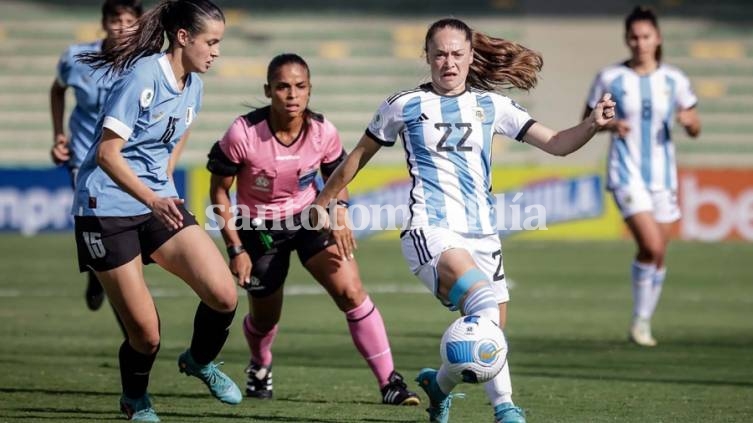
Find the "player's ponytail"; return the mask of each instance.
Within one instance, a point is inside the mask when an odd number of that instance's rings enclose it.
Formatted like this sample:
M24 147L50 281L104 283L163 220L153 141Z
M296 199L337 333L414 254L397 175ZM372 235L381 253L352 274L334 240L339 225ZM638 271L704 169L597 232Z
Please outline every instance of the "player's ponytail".
M633 24L634 23L640 21L647 21L652 24L659 34L660 32L657 16L652 9L644 6L636 6L625 19L625 35L626 39L629 32ZM662 44L659 44L655 52L655 59L660 63L663 56Z
M540 54L517 43L504 39L492 37L484 33L474 31L461 20L454 18L446 18L434 22L427 31L424 50L428 55L428 44L438 30L448 27L465 33L466 39L470 41L474 52L474 59L470 66L466 82L470 87L488 91L496 91L514 87L526 90L532 89L537 83L539 73L543 65L543 59Z
M535 87L538 81L538 74L543 66L543 59L540 54L517 43L504 39L492 37L486 34L474 31L473 33L472 46L474 50L474 60L471 64L467 82L473 87L484 90L495 91L513 87L525 90L529 90Z
M168 43L168 50L172 49L179 29L184 29L192 35L200 34L206 27L205 20L225 21L223 12L210 0L163 0L138 19L137 30L131 31L120 39L119 43L104 49L100 52L83 54L78 56L80 60L91 65L95 68L108 67L108 71L119 73L133 65L140 58L160 52L164 44L166 35Z

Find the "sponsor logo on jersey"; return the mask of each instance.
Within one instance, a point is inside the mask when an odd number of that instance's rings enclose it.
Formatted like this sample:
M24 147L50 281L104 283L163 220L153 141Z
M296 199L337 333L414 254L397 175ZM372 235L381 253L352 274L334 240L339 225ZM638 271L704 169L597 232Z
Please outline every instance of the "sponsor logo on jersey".
M527 113L527 109L520 105L520 104L513 100L511 100L511 104L516 108L522 111Z
M192 107L188 107L186 111L186 126L190 125L193 121L195 117L194 108Z

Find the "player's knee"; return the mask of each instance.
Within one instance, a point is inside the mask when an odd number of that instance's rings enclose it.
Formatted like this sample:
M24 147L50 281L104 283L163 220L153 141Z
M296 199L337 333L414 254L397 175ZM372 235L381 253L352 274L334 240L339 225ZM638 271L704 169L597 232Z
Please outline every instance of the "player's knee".
M467 271L457 279L448 292L448 299L453 306L460 308L462 300L471 292L477 289L481 286L479 283L485 284L484 283L488 282L488 278L479 269L474 267Z
M135 350L145 355L150 355L154 354L159 350L160 346L160 336L158 332L153 333L144 333L139 337L130 339L130 342Z
M644 262L647 261L653 263L659 263L663 261L665 253L665 248L662 242L650 242L649 243L645 243L640 246L639 255L639 259Z
M333 294L333 299L342 311L347 311L358 307L365 299L367 295L362 285L359 283L357 284L350 284L339 289Z

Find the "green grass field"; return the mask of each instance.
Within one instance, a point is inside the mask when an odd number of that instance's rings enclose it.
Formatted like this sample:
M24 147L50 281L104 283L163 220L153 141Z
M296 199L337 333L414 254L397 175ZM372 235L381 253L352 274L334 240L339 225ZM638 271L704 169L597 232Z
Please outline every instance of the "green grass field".
M753 244L723 244L673 243L668 254L669 274L662 302L654 321L654 332L661 345L651 350L631 346L625 339L631 304L628 271L633 247L628 241L595 243L536 242L511 239L504 242L506 275L514 281L507 333L516 402L526 409L530 422L753 422ZM84 279L75 272L74 247L70 233L29 238L0 235L0 422L85 422L123 419L117 409L120 388L116 357L121 335L109 309L93 313L84 308ZM152 265L146 271L161 314L163 329L162 348L154 368L150 390L159 416L166 422L427 422L424 407L400 408L382 406L374 380L352 344L342 315L296 263L290 277L282 325L275 347L275 400L266 402L246 400L235 408L212 401L201 382L177 373L176 356L188 345L196 297L178 280ZM363 241L358 254L364 280L386 321L398 370L411 380L419 368L439 364L438 343L442 332L455 315L445 311L406 269L397 241ZM457 388L468 396L453 403L452 422L492 422L491 412L481 386L462 385ZM228 343L220 357L228 373L242 386L248 354L239 321L247 306L243 300Z

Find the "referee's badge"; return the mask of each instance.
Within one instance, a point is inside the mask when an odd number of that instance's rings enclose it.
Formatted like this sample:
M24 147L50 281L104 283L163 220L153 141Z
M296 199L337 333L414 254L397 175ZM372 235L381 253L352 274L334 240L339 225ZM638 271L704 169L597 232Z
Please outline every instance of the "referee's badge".
M485 119L485 113L483 108L481 107L474 107L473 110L473 115L476 120L482 123Z
M153 99L154 95L154 91L148 88L142 91L140 97L140 104L142 108L147 108L151 103Z
M195 116L194 109L193 107L188 107L186 111L186 116L185 123L186 121L186 126L189 126L193 121Z
M265 175L261 175L257 176L254 182L257 190L264 191L269 191L270 181Z

